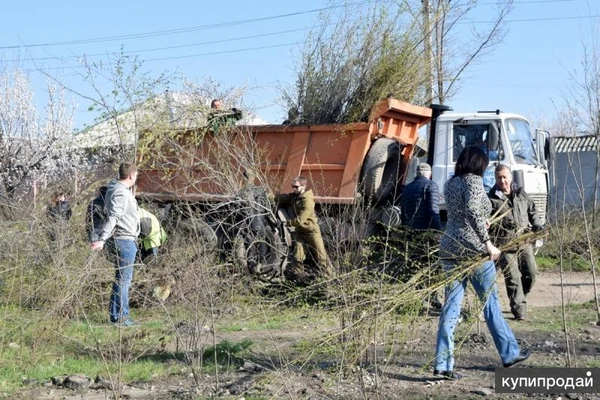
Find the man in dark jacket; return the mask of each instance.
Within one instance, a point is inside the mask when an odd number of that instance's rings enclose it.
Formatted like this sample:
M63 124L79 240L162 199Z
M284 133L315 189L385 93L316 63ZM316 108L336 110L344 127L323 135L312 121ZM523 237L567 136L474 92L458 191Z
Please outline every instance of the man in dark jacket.
M430 165L426 163L422 163L417 166L415 179L403 189L401 200L401 216L402 224L411 229L411 237L410 241L415 245L414 251L416 254L411 259L417 261L417 269L426 268L433 264L432 259L432 249L437 245L439 241L434 232L441 230L441 223L439 211L439 189L437 184L431 180L432 172ZM437 293L433 293L429 300L431 306L439 309L442 305Z
M67 232L68 223L72 215L72 211L69 203L66 198L66 193L63 191L55 191L52 195L50 203L47 209L47 215L51 223L50 232L50 237L53 242L60 238L64 239Z
M86 225L88 236L90 243L97 241L107 219L107 215L105 207L105 197L108 186L104 185L99 188L99 195L89 203L86 213Z
M441 230L441 224L439 210L439 189L437 184L431 180L432 171L428 163L422 163L418 165L415 179L405 187L402 193L401 204L401 212L402 224L416 230L427 230L432 229L437 230Z
M508 211L496 227L492 227L492 235L496 236L497 243L501 245L510 242L531 227L534 232L542 230L542 222L536 210L535 203L529 197L522 188L512 181L512 174L508 166L499 163L495 170L496 185L487 193L492 202L493 209L492 213L501 215ZM496 265L503 270L508 295L510 302L511 311L517 320L524 320L526 316L526 297L533 287L537 272L537 268L532 244L528 243L522 245L515 249L503 251Z

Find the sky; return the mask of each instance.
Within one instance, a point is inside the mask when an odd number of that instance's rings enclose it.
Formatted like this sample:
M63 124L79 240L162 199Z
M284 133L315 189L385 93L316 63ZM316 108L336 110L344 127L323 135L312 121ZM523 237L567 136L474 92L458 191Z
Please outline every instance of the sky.
M233 0L218 2L175 0L167 2L128 0L106 0L99 2L26 0L18 2L13 1L3 6L3 22L0 26L0 68L5 69L20 68L28 74L36 94L36 105L43 108L45 79L38 71L42 69L56 76L69 87L84 93L91 88L80 77L81 69L78 62L83 56L92 61L106 60L106 54L124 51L138 56L143 63L143 69L155 75L163 71L177 72L197 81L209 78L229 86L249 87L245 101L263 118L272 123L278 123L285 118L286 110L277 101L280 87L294 85L294 69L298 62L303 40L311 27L317 23L318 10L331 5L328 0L305 0L301 2L267 0L245 1ZM572 72L581 65L582 42L589 40L593 24L600 22L600 3L596 0L514 0L513 10L507 19L506 34L503 41L462 76L458 93L446 102L457 111L471 111L497 109L517 113L535 121L551 120L560 106ZM493 17L495 0L479 0L480 4L471 19L477 23L484 23ZM94 116L88 109L90 101L74 96L78 109L75 115L75 126L89 123Z

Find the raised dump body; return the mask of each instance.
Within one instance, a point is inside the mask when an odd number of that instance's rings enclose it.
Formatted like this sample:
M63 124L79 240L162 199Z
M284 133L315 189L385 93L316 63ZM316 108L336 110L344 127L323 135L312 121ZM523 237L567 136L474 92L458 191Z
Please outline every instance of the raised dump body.
M373 108L370 122L346 124L238 126L207 133L205 129L162 133L149 132L141 135L138 146L137 161L139 168L137 191L139 196L158 201L223 201L230 197L241 184L241 172L251 165L262 171L264 182L273 193L289 192L292 179L300 174L306 176L316 195L317 203L350 204L357 198L361 185L366 194L376 200L386 195L395 185L403 183L414 145L418 138L418 129L431 120L431 109L413 105L394 99L384 99Z

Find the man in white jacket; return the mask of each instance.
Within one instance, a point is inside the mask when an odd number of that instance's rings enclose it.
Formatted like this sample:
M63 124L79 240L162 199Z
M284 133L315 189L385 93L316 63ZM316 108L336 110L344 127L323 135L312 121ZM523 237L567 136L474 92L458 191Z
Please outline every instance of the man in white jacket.
M92 250L101 250L106 245L109 252L114 258L116 273L111 295L109 308L110 322L124 326L131 326L135 323L130 319L129 310L129 290L133 276L133 267L137 251L136 241L140 230L140 221L135 198L131 190L137 178L137 166L132 163L122 163L119 168L119 179L111 182L108 187L105 198L107 214L107 220L96 241L92 242L91 246Z

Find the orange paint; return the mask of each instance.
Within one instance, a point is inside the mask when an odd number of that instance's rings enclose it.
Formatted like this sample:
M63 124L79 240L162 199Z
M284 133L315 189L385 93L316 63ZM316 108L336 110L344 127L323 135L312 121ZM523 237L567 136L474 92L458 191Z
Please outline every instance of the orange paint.
M351 204L356 197L363 161L373 141L381 137L387 137L405 145L402 156L407 166L418 137L418 129L431 120L431 109L413 105L394 99L384 99L372 109L371 122L346 124L238 126L233 129L250 134L235 136L231 144L243 150L244 140L253 140L264 158L261 168L273 193L288 192L290 183L296 175L305 175L316 195L315 200L320 203L337 204ZM191 130L178 135L179 152L165 146L149 144L138 148L138 172L137 195L160 201L223 201L226 197L218 180L211 179L211 172L204 166L216 164L229 157L232 163L236 162L235 154L215 154L215 136L211 133L204 133L200 130ZM405 170L399 179L402 184L405 176ZM145 138L142 133L140 143Z

